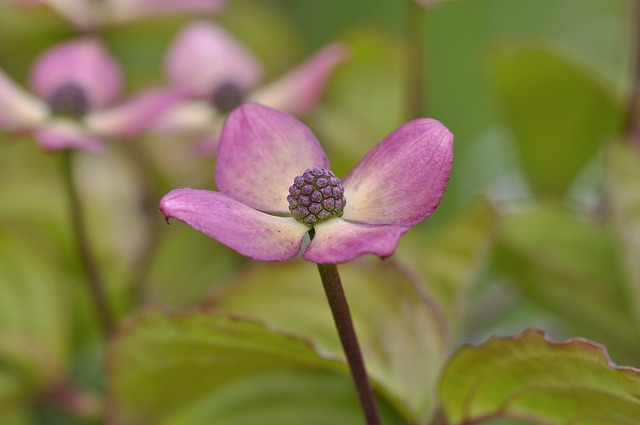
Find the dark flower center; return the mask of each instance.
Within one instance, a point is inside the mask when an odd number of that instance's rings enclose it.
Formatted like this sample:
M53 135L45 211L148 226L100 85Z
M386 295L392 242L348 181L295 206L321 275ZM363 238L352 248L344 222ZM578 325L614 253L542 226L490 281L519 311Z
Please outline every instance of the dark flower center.
M89 108L89 101L83 89L74 83L65 83L56 88L51 95L48 102L54 115L75 118L80 118L88 112Z
M312 168L305 171L302 175L295 177L294 183L289 189L289 194L287 197L290 212L296 220L310 227L317 223L322 222L334 217L341 217L346 203L342 184L332 171L320 168Z
M229 81L222 84L215 89L212 99L214 106L219 110L225 113L229 113L241 104L244 100L246 96L246 92L234 82Z

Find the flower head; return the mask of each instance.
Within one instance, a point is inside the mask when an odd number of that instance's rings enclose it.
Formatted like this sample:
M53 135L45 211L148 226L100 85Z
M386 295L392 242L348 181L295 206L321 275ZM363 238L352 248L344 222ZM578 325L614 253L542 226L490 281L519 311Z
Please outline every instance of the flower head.
M106 24L124 22L149 16L178 13L199 13L216 11L225 5L226 0L13 0L17 4L31 5L40 3L48 5L71 22L77 27L84 30L99 27Z
M200 141L204 152L215 152L222 123L229 112L245 101L258 102L295 115L301 115L310 110L322 94L329 74L337 64L346 58L346 48L340 44L333 44L326 47L311 58L276 81L261 87L262 69L257 60L247 48L219 26L205 22L195 22L185 27L177 36L168 51L165 65L167 77L173 86L188 91L188 97L179 105L173 108L158 121L157 129L159 133L184 136Z
M453 155L453 136L441 123L432 119L419 119L409 122L393 132L364 157L358 165L341 181L331 172L328 160L313 133L303 124L288 114L254 103L245 103L233 111L227 119L221 134L215 176L218 192L185 188L173 190L160 199L160 210L166 217L182 221L244 255L261 261L283 261L297 256L306 233L313 229L313 237L302 256L308 261L325 264L346 262L368 253L384 258L393 254L400 236L432 213L439 204L449 178ZM312 213L318 219L304 220ZM307 211L298 212L300 206L305 206Z
M56 45L42 54L31 69L30 84L36 96L21 89L0 70L0 127L10 131L31 132L44 150L75 148L96 152L103 149L102 138L119 138L134 135L151 126L158 113L179 99L180 95L178 91L149 91L117 106L111 106L120 93L122 82L121 69L100 42L93 38L81 38Z

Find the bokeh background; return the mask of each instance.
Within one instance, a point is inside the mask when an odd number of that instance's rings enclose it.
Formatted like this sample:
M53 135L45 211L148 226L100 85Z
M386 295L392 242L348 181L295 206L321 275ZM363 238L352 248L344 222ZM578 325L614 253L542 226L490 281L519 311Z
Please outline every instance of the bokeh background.
M461 344L482 342L492 335L511 335L536 326L557 338L583 336L605 344L616 363L639 366L640 336L639 204L640 162L625 131L632 75L634 2L627 0L447 0L426 9L407 1L352 1L230 0L226 8L211 16L165 16L104 28L99 33L112 53L122 63L128 91L166 84L162 65L168 44L183 25L196 19L217 22L248 46L264 65L266 82L274 79L328 43L340 41L349 46L350 57L336 68L320 104L303 118L322 142L337 175L341 176L388 133L415 116L406 106L411 95L423 98L422 115L437 118L455 134L455 159L449 185L438 212L403 237L396 256L383 262L369 258L344 267L344 280L365 340L380 346L404 347L398 336L419 343L398 351L371 348L374 373L380 379L389 423L436 423L437 400L432 397L442 363ZM100 423L105 406L118 405L128 423L201 424L216 417L205 398L220 401L205 387L181 383L174 403L162 392L165 381L127 386L127 366L143 364L140 352L163 357L163 346L133 340L140 311L182 312L215 307L254 316L283 329L297 332L339 353L320 294L314 265L295 261L279 265L261 265L244 258L179 222L167 227L156 205L165 192L183 186L213 189L214 157L196 155L186 142L156 135L112 142L104 155L81 154L75 164L93 241L112 304L123 324L120 338L105 348L82 279L69 221L59 155L42 152L28 135L0 133L0 422L4 424L65 424ZM30 65L45 48L77 34L69 24L46 7L19 7L5 0L0 3L0 68L25 87ZM85 391L76 394L84 413L79 419L61 409L54 390L69 379ZM332 393L332 379L310 372L277 375L279 380ZM421 295L385 295L389 285L403 287L409 280ZM423 90L417 94L409 76L416 60L422 68ZM394 379L417 370L430 378L416 384ZM259 394L226 402L251 399L256 412L271 402ZM345 418L358 418L354 400L345 395ZM428 307L406 307L427 293ZM410 372L384 367L405 362ZM181 372L197 381L202 370ZM244 388L260 388L257 377ZM289 423L274 413L273 423Z

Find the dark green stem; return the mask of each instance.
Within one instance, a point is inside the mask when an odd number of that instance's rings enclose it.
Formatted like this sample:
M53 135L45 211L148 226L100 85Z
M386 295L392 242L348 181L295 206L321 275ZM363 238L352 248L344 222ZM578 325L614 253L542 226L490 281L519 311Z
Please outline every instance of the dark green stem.
M632 70L630 95L625 128L625 134L636 147L640 148L640 116L640 107L639 103L640 99L640 0L636 0L633 5L633 9L632 17L633 35L632 46L633 50L632 59L633 66Z
M406 52L407 58L406 62L407 70L406 99L406 116L408 120L423 117L425 113L425 86L424 82L425 70L425 30L426 8L417 4L415 0L407 0L407 23Z
M84 270L86 281L92 302L101 327L105 336L109 335L114 327L114 319L108 303L103 284L87 233L81 201L75 182L73 170L73 156L74 152L71 150L62 151L63 161L64 181L67 192L72 224L80 262Z
M381 423L372 388L370 384L352 321L347 301L342 286L336 264L317 264L323 285L349 366L359 397L367 425L380 425Z
M144 243L139 252L131 272L131 289L133 307L143 306L147 302L148 290L147 284L148 274L156 252L162 233L159 227L157 200L161 194L156 193L154 181L159 178L153 165L149 160L149 155L144 151L144 147L138 139L135 143L127 143L123 145L130 161L135 165L133 169L136 174L136 180L139 185L141 194L138 205L140 211L144 217L145 233Z

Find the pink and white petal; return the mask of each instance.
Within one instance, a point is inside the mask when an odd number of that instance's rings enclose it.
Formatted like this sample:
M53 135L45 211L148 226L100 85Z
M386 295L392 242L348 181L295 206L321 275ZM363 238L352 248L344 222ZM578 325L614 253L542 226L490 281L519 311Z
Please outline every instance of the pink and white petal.
M212 122L212 126L209 132L194 145L193 151L199 156L213 156L217 155L221 130L224 122L224 117L220 115Z
M226 0L111 0L114 5L113 16L116 21L125 21L152 16L165 14L186 13L209 13L217 11L226 4Z
M393 255L401 235L409 231L409 226L375 226L353 223L339 218L335 218L314 226L315 234L313 239L303 254L303 258L311 262L323 264L336 264L351 261L365 254L373 254L383 258Z
M423 220L431 214L439 204L449 179L453 157L453 135L439 122L433 119L417 119L404 125L389 135L371 151L360 162L343 180L346 203L343 218L350 221L375 225L393 225L410 226Z
M0 72L0 127L11 130L18 130L33 126L44 121L49 113L48 105L25 91L14 83L1 69Z
M261 67L251 52L243 45L223 29L211 23L200 21L188 25L179 33L169 49L165 63L165 67L168 78L176 86L188 89L193 95L211 97L216 88L225 83L232 82L240 88L246 90L255 85L261 77Z
M48 151L56 151L66 149L78 149L93 153L102 153L105 147L102 140L86 133L79 125L71 121L63 120L54 120L44 126L34 130L33 134L42 149Z
M219 130L220 124L216 123L220 118L216 111L209 102L196 100L187 100L178 103L164 111L153 126L153 131L158 134L199 138L203 137L214 128Z
M100 110L89 113L85 118L85 122L88 128L100 135L112 138L124 138L134 136L152 127L165 111L180 101L183 97L183 93L175 90L169 90L153 89L140 94L120 105L107 109Z
M218 149L219 139L219 133L212 133L210 136L197 142L194 147L194 151L197 155L208 156L212 156L216 155Z
M347 58L347 47L337 43L328 46L281 78L251 93L251 100L258 102L295 115L301 115L306 113L317 103L324 92L330 75L335 67Z
M72 83L77 85L84 90L92 108L103 107L113 100L119 94L122 84L122 74L118 65L105 48L97 39L90 37L84 37L59 44L48 50L36 61L31 72L30 81L34 91L44 99L49 99L56 89L62 85Z
M85 0L41 0L37 2L33 1L32 3L43 3L48 5L72 23L78 28L83 29L88 29L96 27L105 13L106 7L99 2L89 2Z
M171 191L161 199L159 208L166 218L175 218L202 232L241 254L260 261L283 261L292 258L299 253L304 238L309 229L292 218L272 216L253 209L219 192L183 188Z
M215 174L216 183L219 190L248 205L262 211L284 214L289 213L286 197L295 177L302 174L306 169L315 167L329 168L329 163L317 139L305 125L290 115L265 106L253 103L244 103L229 114L224 125L220 136Z

